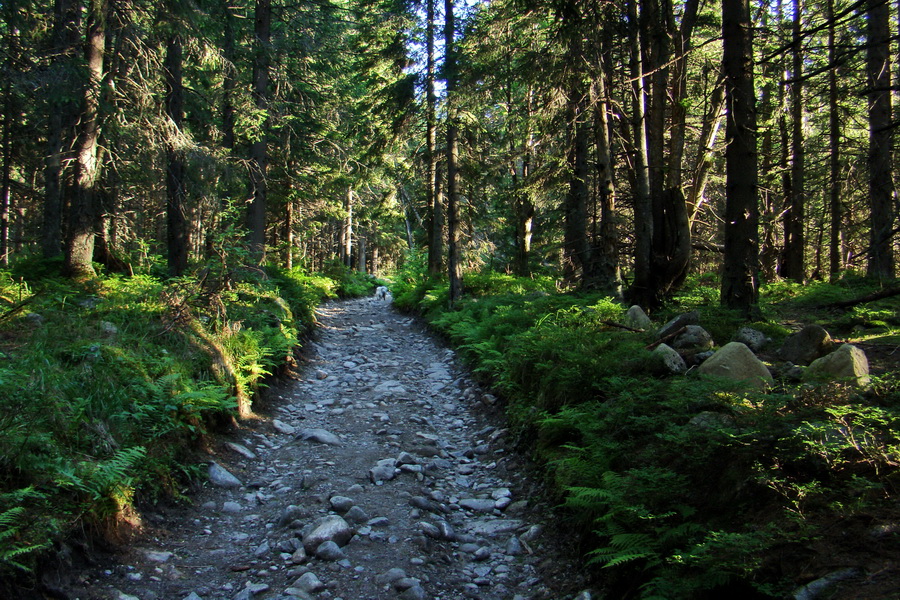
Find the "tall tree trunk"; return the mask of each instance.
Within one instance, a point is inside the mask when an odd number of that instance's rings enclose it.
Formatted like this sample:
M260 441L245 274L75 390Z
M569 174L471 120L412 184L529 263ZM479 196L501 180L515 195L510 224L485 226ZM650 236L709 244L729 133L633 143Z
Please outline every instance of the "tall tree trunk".
M224 22L223 51L224 64L223 73L223 87L222 104L223 146L230 151L235 151L235 121L236 115L234 103L238 85L237 78L237 51L235 18L231 8L233 4L232 0L221 0L221 8Z
M758 176L756 140L756 114L753 69L754 64L752 34L749 5L747 0L722 0L723 64L725 79L726 119L726 172L725 251L721 289L721 300L724 305L742 311L749 317L758 301Z
M828 40L828 60L830 67L828 74L829 119L829 201L830 222L829 239L829 274L831 282L836 280L842 268L841 253L841 223L842 219L841 200L841 167L840 144L841 132L838 99L839 101L837 77L838 66L837 61L836 35L834 17L834 0L827 0Z
M802 0L794 0L793 5L792 38L792 62L790 88L791 118L791 139L790 143L791 161L791 182L788 206L784 213L784 252L781 269L781 276L802 283L805 276L805 157L803 133L803 78L802 25Z
M70 91L74 85L72 74L75 50L78 44L80 23L80 3L75 0L55 0L54 19L51 48L52 52L50 71L53 88L47 99L47 146L44 164L44 197L41 245L43 255L48 258L61 255L63 251L62 217L63 213L63 175L65 158L74 145L74 128L78 113L78 107Z
M95 236L98 223L97 188L100 177L100 164L98 160L99 141L101 130L100 101L104 67L105 29L107 13L107 0L91 0L87 16L85 47L85 60L89 75L85 85L79 137L76 150L74 188L70 204L69 225L66 243L65 270L68 275L77 278L94 276L95 272L92 263Z
M352 188L348 186L344 201L344 214L341 225L341 239L340 258L343 264L348 267L352 267L353 233L353 192Z
M12 128L15 116L13 88L14 58L16 54L16 38L15 9L8 5L2 7L6 24L6 58L4 66L3 97L2 105L3 109L2 132L0 142L2 146L2 163L0 175L1 180L0 187L0 266L9 266L10 242L11 187L12 165Z
M627 7L630 24L630 65L632 88L632 122L634 146L633 168L635 180L633 206L635 239L634 258L634 279L628 294L630 301L650 309L655 303L654 285L652 281L651 260L653 233L653 216L651 199L645 112L645 80L641 52L641 42L637 16L636 0L628 0Z
M183 92L182 69L183 42L179 33L173 33L168 40L164 71L166 91L166 112L172 128L166 148L167 164L166 178L167 196L166 214L167 218L167 258L169 275L177 277L182 275L187 268L188 258L188 222L185 212L185 159L180 138L183 124Z
M583 284L587 274L590 257L590 249L587 236L588 176L589 158L588 128L585 122L586 100L581 90L572 90L570 94L568 116L568 141L569 185L564 201L564 255L563 278L571 284Z
M268 159L267 148L268 118L260 125L251 146L250 165L250 183L252 198L247 217L248 240L250 248L251 263L262 266L265 260L266 211L267 207L267 183L266 179ZM256 109L264 114L268 110L269 62L271 26L271 0L257 0L255 11L255 55L254 59L252 95Z
M687 109L684 102L687 94L688 69L687 54L691 48L691 40L699 9L699 0L686 0L684 4L683 13L679 30L676 39L676 56L672 67L671 100L672 111L671 120L671 129L668 160L670 164L667 174L667 186L671 188L683 188L683 159L685 144Z
M427 204L426 231L428 238L428 271L432 276L441 273L443 249L441 219L441 207L438 193L439 179L437 149L436 97L435 88L435 0L426 0L426 7L426 155L426 200Z
M617 221L615 206L615 192L614 169L610 149L608 109L609 99L606 88L605 75L602 71L595 80L596 101L594 115L594 133L596 153L596 177L598 184L598 200L600 208L600 228L591 253L593 266L592 271L596 287L602 290L608 290L617 296L621 295L622 284L619 264Z
M295 200L290 192L286 201L284 224L283 238L284 249L283 260L285 270L291 270L293 267L293 260L295 239L294 230L294 208Z
M458 162L459 158L458 139L458 122L456 90L457 86L457 62L455 38L454 7L453 0L445 0L445 24L444 37L446 58L444 68L446 78L447 108L447 200L449 300L452 306L462 295L462 273L460 261L459 208L459 188Z
M893 132L891 121L891 96L890 13L888 3L884 0L867 0L867 46L866 59L869 132L868 166L869 170L870 242L867 272L869 276L884 280L894 278L893 234L894 222L893 198L894 194L891 167Z

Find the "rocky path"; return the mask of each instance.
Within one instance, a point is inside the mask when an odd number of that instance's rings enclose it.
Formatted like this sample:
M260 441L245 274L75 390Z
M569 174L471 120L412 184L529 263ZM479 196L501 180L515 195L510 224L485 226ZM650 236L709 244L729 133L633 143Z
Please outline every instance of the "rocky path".
M406 600L535 600L572 598L580 586L576 570L559 550L563 536L525 473L527 464L508 448L507 433L490 408L494 398L482 392L454 360L453 352L439 346L410 318L395 313L386 302L364 299L329 304L320 309L321 328L298 380L273 391L267 408L273 414L246 422L235 437L214 449L210 480L189 505L146 515L146 533L131 544L118 565L105 564L81 577L77 597L81 600L253 599Z

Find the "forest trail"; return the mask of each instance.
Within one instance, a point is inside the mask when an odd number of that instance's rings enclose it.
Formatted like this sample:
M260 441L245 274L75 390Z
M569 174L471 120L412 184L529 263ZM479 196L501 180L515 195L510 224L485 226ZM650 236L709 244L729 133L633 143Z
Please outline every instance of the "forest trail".
M188 507L160 508L144 516L146 531L117 555L118 564L99 564L69 589L69 597L84 600L254 599L405 600L537 600L571 598L583 585L569 557L577 535L554 524L537 482L529 478L527 461L516 455L491 400L454 360L453 351L441 347L414 319L396 313L387 302L368 298L327 304L319 309L320 331L306 350L298 379L270 390L262 409L272 414L245 421L234 436L220 441L211 458L241 482L206 483Z

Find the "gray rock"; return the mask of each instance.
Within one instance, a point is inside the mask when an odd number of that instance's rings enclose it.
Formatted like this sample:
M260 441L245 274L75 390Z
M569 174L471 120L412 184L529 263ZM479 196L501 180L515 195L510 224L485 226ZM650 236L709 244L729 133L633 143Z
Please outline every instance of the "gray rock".
M396 462L394 458L379 460L376 465L369 470L369 477L372 482L375 483L393 480L396 476Z
M735 341L743 343L749 347L752 351L757 352L763 348L770 340L766 335L759 331L749 327L742 327L737 333L733 341Z
M650 328L653 323L641 307L637 305L632 305L625 314L623 320L625 325L637 329L642 329L646 330Z
M285 527L294 521L306 516L305 510L295 505L288 505L281 513L277 521L277 525L280 527Z
M191 592L191 593L184 597L183 600L202 600L202 598L194 592Z
M320 579L313 572L307 572L295 581L292 587L294 587L309 593L316 593L324 590L326 587Z
M420 583L418 579L411 577L404 577L393 581L392 584L395 590L400 591L404 591Z
M351 498L344 496L332 496L329 501L332 509L341 514L343 514L350 510L355 505Z
M173 557L173 552L148 550L144 550L143 552L146 558L152 562L163 563L167 562Z
M301 544L300 547L292 554L290 559L293 564L297 565L305 563L309 559L304 547Z
M353 535L350 527L344 519L335 515L331 515L318 519L303 537L303 543L305 550L309 553L315 552L318 547L323 543L327 541L332 541L341 546L346 545Z
M834 344L832 338L825 329L818 325L806 325L799 331L788 337L778 352L779 357L783 360L802 365L808 365L814 360L827 354L832 351Z
M331 561L337 561L346 558L346 556L339 545L333 541L329 540L321 544L316 548L315 553L316 557L322 560Z
M398 597L402 600L427 600L427 596L425 590L419 585L414 585L400 594Z
M241 481L227 470L216 462L212 461L209 466L208 473L209 479L212 484L220 487L231 488L237 488L243 485Z
M275 430L280 433L288 435L292 435L297 432L294 426L274 418L272 424Z
M527 542L532 542L538 538L543 532L543 526L539 524L535 524L530 527L527 531L520 536L520 540Z
M495 500L491 499L464 498L459 500L459 506L465 509L475 512L493 512Z
M257 458L256 454L244 446L240 444L232 442L226 442L225 445L228 448L246 458L253 460Z
M419 463L418 459L413 455L409 453L404 451L399 454L396 460L396 465L400 466L403 465L415 465Z
M40 326L45 322L45 318L41 315L33 312L29 312L24 317L26 321L30 324L34 326Z
M859 387L866 387L870 384L869 367L867 357L863 350L850 344L842 344L837 350L812 362L803 374L804 381L818 381L837 380L849 382Z
M516 519L471 519L465 524L472 535L478 536L491 537L505 533L509 533L515 531L523 526L523 521Z
M422 521L417 524L418 529L426 536L438 540L442 539L441 531L437 526L433 524L428 522Z
M474 559L477 561L483 561L489 559L491 556L491 550L487 547L483 546L477 548L474 553Z
M691 419L689 423L692 426L701 429L708 429L712 430L726 428L732 428L736 425L733 417L722 413L711 411L705 411L698 414Z
M356 506L352 506L344 515L345 520L351 523L360 524L365 523L369 521L369 516L360 507Z
M241 512L242 508L240 504L236 502L232 501L227 501L223 503L222 510L224 512L232 514L236 514Z
M793 600L814 600L823 596L824 593L841 581L857 576L859 573L858 569L852 568L845 568L813 581L795 590L793 594Z
M302 429L295 437L295 439L320 443L328 445L340 446L342 441L334 434L324 429L318 428L312 428L310 429Z
M712 348L714 344L712 337L706 330L698 325L687 325L684 332L676 336L672 344L674 348L679 349L704 350Z
M406 577L406 573L403 569L394 567L390 569L386 572L377 576L375 581L381 585L388 584L392 584L396 581Z
M253 552L254 557L259 558L269 554L271 549L268 541L264 541L264 542L255 548Z
M524 553L524 549L520 541L516 536L512 536L507 542L505 549L505 554L509 556L518 556Z
M775 382L768 369L753 353L746 345L739 342L730 342L721 348L711 357L702 363L697 369L700 374L720 377L741 382L758 389L763 390L771 386Z
M665 343L661 343L653 352L661 359L663 367L669 372L675 374L684 374L687 370L686 363L679 353Z
M116 325L110 322L106 321L102 321L99 323L100 333L105 337L115 337L118 333L118 329Z
M688 325L695 325L699 324L699 314L696 310L679 315L668 322L657 332L657 339L661 339L671 334Z

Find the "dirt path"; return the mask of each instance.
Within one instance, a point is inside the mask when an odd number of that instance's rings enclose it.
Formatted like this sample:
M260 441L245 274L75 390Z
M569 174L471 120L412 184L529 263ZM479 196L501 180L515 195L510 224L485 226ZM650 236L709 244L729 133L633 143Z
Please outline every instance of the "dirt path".
M440 347L410 318L398 314L383 301L366 299L328 304L320 310L321 328L298 381L274 391L267 408L273 415L245 423L236 436L216 449L214 471L220 466L238 480L206 484L191 506L146 515L147 534L130 546L117 565L105 565L80 577L79 600L251 599L408 600L436 599L533 600L570 598L582 587L576 570L559 550L571 542L537 494L538 486L528 479L526 463L509 450L506 432L488 407L491 401L455 362L452 351Z

